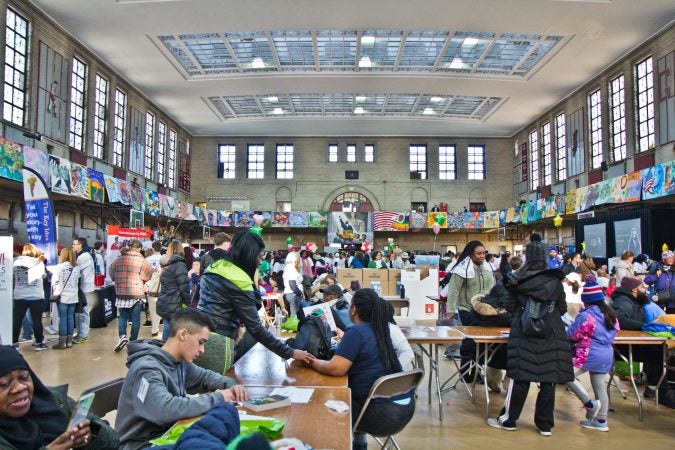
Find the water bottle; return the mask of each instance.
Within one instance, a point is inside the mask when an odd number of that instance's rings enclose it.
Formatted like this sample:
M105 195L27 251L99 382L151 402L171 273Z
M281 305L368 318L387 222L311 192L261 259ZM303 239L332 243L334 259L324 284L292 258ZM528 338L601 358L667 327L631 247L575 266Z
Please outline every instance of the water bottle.
M405 294L405 288L403 284L401 284L400 287L400 297L401 299L405 299L406 295Z

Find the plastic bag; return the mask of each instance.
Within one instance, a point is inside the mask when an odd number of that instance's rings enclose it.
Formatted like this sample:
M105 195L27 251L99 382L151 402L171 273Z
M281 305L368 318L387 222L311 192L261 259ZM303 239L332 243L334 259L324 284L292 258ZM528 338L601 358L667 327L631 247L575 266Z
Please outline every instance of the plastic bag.
M293 331L297 332L298 329L299 321L297 317L291 316L281 325L281 328L288 331Z
M161 436L149 441L152 444L157 446L166 445L174 445L178 440L185 430L191 426L194 423L202 417L196 417L190 420L181 420L175 424Z
M256 432L259 432L263 434L269 439L276 439L281 435L285 426L285 421L275 418L254 417L248 418L245 416L240 416L240 434L248 434Z

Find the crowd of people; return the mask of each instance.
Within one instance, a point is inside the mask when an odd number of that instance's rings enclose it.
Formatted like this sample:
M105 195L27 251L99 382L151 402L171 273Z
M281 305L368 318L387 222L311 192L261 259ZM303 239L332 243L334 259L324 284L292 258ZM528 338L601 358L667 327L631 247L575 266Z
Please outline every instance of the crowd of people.
M231 237L223 232L214 235L214 248L197 257L178 240L145 248L139 240L130 240L117 259L106 261L104 244L97 242L91 250L85 238L75 238L70 248L60 248L58 265L45 266L45 257L32 243L19 247L14 266L13 346L0 347L0 404L4 394L9 406L1 413L0 445L5 440L10 448L74 448L87 446L91 440L116 441L125 449L144 448L179 419L205 414L219 404L247 399L247 390L224 375L257 341L284 359L294 358L326 375L347 376L352 395L352 419L356 419L376 378L412 368L415 353L393 320L393 308L372 289L362 289L357 281L341 287L335 275L338 268L413 268L414 255L395 247L390 251L318 253L301 252L266 252L262 237L244 230ZM585 412L584 428L608 431L606 382L614 361L614 340L619 329L637 330L653 319L653 308L647 316L646 307L656 305L671 314L675 305L675 256L666 250L659 263L626 250L610 274L606 267L597 267L591 256L573 253L561 257L557 247L547 248L535 233L521 255L489 255L483 242L469 241L460 254L439 255L442 278L439 289L446 308L439 323L453 325L498 325L511 327L508 343L494 353L485 381L492 391L501 391L505 374L509 380L505 404L499 416L488 420L489 426L514 431L532 382L539 383L534 421L541 436L552 435L556 384L565 384L578 397ZM57 403L57 394L44 387L17 351L21 329L34 335L34 350L48 350L42 325L43 313L50 312L50 327L59 340L51 348L65 350L89 340L90 313L97 305L101 277L114 287L114 301L119 317L116 353L127 347L129 371L120 396L116 433L103 422L87 421L68 431ZM296 348L277 338L261 320L260 309L273 309L273 304L262 301L270 293L280 296L284 313L302 320L304 306L330 301L336 325L331 356L322 359L302 348ZM390 401L371 403L354 435L354 449L367 449L365 433L379 433L384 427L404 426L414 414L415 396L410 391ZM664 362L661 347L644 345L632 350L636 361L643 361L646 377L645 398L654 398L658 389L659 403L675 409L675 395L666 383L659 383ZM462 358L462 367L470 367L476 352L475 344L466 338L460 348L446 348L446 356ZM544 334L532 334L531 316L541 309L548 311ZM138 340L144 310L154 339ZM595 396L594 400L575 378L588 371ZM473 380L475 374L468 370L463 376Z

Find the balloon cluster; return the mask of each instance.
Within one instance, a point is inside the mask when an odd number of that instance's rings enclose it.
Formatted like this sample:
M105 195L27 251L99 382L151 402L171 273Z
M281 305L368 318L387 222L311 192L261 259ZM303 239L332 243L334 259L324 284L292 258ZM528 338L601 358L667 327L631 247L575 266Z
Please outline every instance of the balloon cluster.
M316 252L317 248L318 248L316 243L311 241L305 245L305 250L306 250L312 253Z
M365 240L361 246L360 249L365 252L368 253L369 253L371 249L371 245L369 241L367 240Z
M438 235L442 226L444 225L446 220L444 215L440 214L437 214L434 218L434 222L432 226L432 229L435 235Z
M288 236L286 240L287 246L289 251L293 248L292 241L292 237Z
M394 250L395 246L394 239L392 238L388 238L388 246L390 250Z
M254 214L253 216L253 220L254 224L250 231L253 233L259 235L257 236L262 236L263 229L261 225L263 224L264 220L264 216L259 214Z

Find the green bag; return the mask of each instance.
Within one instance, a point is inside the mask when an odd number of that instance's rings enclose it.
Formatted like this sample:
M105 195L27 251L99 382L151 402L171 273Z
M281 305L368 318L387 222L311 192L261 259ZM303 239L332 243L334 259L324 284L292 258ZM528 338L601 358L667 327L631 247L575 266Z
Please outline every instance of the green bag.
M293 331L297 332L298 328L299 322L298 318L294 316L290 316L281 326L281 328L288 331Z
M630 377L630 367L628 362L622 361L615 361L615 374L621 377ZM640 362L633 362L633 376L640 376Z
M256 432L259 432L263 434L269 439L275 439L281 435L285 425L285 421L273 417L265 418L258 416L255 418L249 419L244 416L240 416L240 434L245 435Z

